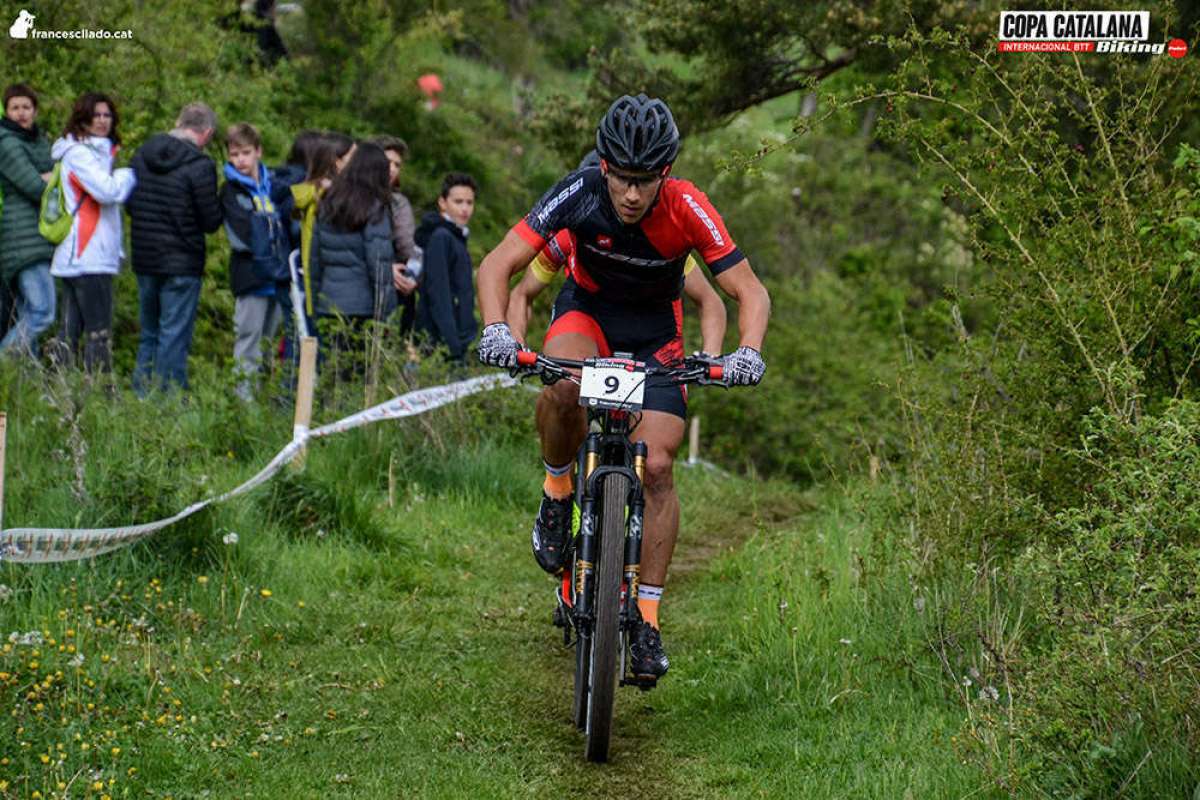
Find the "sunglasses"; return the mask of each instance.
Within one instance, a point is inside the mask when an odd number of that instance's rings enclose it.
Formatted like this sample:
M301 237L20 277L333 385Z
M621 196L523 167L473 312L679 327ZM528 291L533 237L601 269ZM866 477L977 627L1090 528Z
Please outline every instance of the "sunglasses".
M630 188L640 189L656 185L664 179L670 167L657 174L652 173L632 174L617 172L602 161L606 177L611 180L619 190L626 190Z
M623 190L630 188L640 189L655 185L662 180L663 176L659 175L627 175L609 171L606 176L620 189Z

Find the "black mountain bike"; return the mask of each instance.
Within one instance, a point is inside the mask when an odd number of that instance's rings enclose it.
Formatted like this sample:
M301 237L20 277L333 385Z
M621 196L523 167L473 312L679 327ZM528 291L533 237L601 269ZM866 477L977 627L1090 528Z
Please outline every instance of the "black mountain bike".
M576 726L586 733L586 759L596 762L607 761L617 685L631 685L649 691L656 683L656 677L633 675L628 669L628 642L640 620L637 603L644 510L643 481L647 452L645 442L629 440L638 420L646 381L651 377L681 385L691 383L725 385L722 367L712 359L697 356L686 359L681 366L666 368L635 361L625 354L577 360L551 358L532 351L520 351L514 374L538 375L546 385L565 379L580 384L580 404L588 409L589 431L577 457L576 505L580 517L571 570L565 571L554 622L563 628L564 644L570 646L573 631L576 658L573 715Z

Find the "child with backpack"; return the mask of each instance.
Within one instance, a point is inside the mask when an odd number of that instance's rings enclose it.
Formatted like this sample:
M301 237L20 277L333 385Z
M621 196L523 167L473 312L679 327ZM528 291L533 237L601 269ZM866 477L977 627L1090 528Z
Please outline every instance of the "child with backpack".
M288 298L290 275L287 259L289 247L288 218L291 192L262 162L261 136L251 124L240 123L230 127L227 134L229 160L224 167L225 182L219 192L226 232L231 246L230 281L235 300L235 336L234 357L240 380L235 393L246 402L253 400L253 381L260 369L262 340L272 341L277 334Z

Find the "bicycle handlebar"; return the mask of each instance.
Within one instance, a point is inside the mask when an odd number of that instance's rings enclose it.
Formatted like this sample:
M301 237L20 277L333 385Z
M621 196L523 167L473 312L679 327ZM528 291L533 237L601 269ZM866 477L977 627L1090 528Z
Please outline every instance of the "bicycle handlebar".
M683 366L669 367L646 365L646 375L667 377L679 384L696 383L704 385L728 386L724 378L723 365L712 362L708 357L690 356L684 359ZM585 366L586 362L582 360L549 357L532 350L520 350L517 354L517 371L526 371L557 380L567 377L569 368L579 369Z

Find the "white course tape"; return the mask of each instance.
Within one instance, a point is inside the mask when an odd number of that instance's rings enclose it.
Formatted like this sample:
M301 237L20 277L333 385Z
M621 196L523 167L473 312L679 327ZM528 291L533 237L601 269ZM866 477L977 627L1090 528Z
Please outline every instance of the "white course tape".
M516 385L515 379L505 375L495 374L413 391L335 422L312 430L296 425L293 439L258 473L242 484L222 494L196 502L173 516L153 522L122 527L83 529L17 528L0 531L0 560L21 563L44 563L79 560L107 553L139 541L214 504L226 501L249 492L263 484L297 456L309 439L324 437L380 421L417 415L483 391Z

